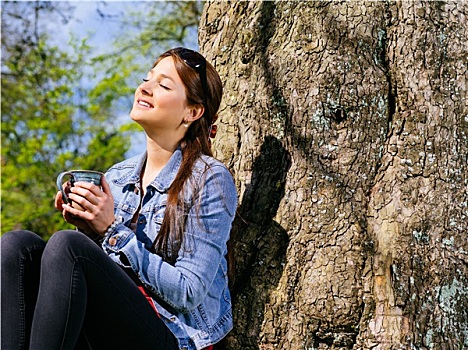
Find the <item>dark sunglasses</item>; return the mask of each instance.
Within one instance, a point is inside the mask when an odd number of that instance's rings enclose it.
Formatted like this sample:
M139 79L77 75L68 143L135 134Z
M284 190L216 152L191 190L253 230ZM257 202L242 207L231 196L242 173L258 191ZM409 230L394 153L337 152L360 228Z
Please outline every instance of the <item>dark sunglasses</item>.
M204 102L206 103L207 99L209 95L209 91L207 82L206 69L206 59L202 55L195 51L180 47L172 50L188 65L188 66L196 70L200 78L204 96Z

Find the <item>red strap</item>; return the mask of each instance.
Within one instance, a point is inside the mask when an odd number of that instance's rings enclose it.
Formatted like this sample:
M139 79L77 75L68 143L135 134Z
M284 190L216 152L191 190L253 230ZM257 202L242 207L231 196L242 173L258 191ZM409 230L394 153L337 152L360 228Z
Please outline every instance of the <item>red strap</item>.
M160 315L155 306L152 299L149 295L145 288L143 286L139 285L138 287L139 289L148 301L158 316L159 318L160 316ZM213 350L213 345L212 345L205 348L203 349L206 350Z
M142 293L148 301L158 316L159 318L160 316L160 315L155 306L153 302L151 297L149 295L146 290L143 286L138 286L138 287Z

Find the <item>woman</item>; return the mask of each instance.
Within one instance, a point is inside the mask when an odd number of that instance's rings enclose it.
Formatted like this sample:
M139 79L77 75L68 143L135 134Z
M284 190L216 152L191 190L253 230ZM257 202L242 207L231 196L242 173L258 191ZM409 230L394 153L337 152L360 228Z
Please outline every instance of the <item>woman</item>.
M102 189L90 183L77 182L69 190L69 199L81 206L81 210L63 202L61 192L57 194L55 204L66 220L81 231L61 231L54 234L46 244L36 235L27 231L8 232L2 238L2 349L91 349L207 349L221 340L232 329L232 314L227 278L227 242L237 203L236 187L227 168L211 156L209 137L221 101L222 85L216 70L199 53L183 48L176 48L162 54L136 91L131 118L142 126L147 136L147 148L144 154L115 165L102 178Z

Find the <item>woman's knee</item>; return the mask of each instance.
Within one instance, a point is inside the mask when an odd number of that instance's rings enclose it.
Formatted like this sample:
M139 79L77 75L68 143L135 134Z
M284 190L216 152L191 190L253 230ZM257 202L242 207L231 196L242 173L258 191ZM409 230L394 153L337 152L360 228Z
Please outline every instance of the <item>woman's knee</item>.
M42 238L36 234L30 231L24 230L19 230L17 231L9 231L2 235L1 240L1 255L2 267L9 261L15 260L22 255L35 251L41 252L45 249L46 244Z
M83 233L73 230L63 230L55 233L50 237L47 243L47 249L51 248L54 249L60 248L60 249L76 245L76 244L81 245L84 239L87 239Z
M44 259L52 259L59 258L63 256L75 256L81 252L87 244L90 244L90 239L80 232L72 230L62 230L64 231L59 231L53 234L48 241L44 252L43 261L44 263Z
M9 231L2 235L1 239L1 243L2 255L8 251L13 250L19 251L25 248L35 247L40 248L44 248L46 244L42 238L36 234L30 231L24 230L20 230L16 231Z

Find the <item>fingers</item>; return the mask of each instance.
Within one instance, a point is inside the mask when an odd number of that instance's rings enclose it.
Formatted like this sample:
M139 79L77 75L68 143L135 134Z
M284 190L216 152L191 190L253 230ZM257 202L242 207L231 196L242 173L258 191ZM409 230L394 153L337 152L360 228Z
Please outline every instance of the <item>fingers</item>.
M106 176L102 176L101 181L101 185L104 193L106 193L108 195L112 196L111 190L109 185L105 177Z
M61 192L64 191L67 197L70 192L70 189L71 187L69 182L67 182L62 185L63 190L61 191L58 191L55 197L55 205L56 209L60 210L61 212L62 208L62 207L65 202L63 192Z
M80 182L75 182L74 186L70 188L71 192L75 192L74 189L80 189L78 188L84 189L90 192L94 195L96 196L100 196L103 192L100 188L100 187L92 183L88 182L78 181Z
M69 205L65 205L63 206L62 215L66 222L67 222L73 225L76 225L77 220L78 219L66 210L68 209L67 206Z
M100 213L103 209L109 205L111 205L113 210L113 199L106 194L102 191L95 185L90 183L84 182L76 182L74 187L70 187L70 192L67 197L71 200L70 207L81 212L84 211L94 214L94 215L89 217L80 215L81 218L88 220L94 219L94 217ZM68 211L76 216L77 211ZM65 203L63 206L65 207Z
M115 220L113 203L107 202L107 205L95 206L92 211L82 211L73 207L69 204L63 204L63 215L66 221L77 226L81 228L84 222L87 227L97 234L103 235L106 231L110 225Z
M70 193L68 195L69 198L73 201L77 203L86 208L86 202L93 205L98 205L99 203L99 195L94 194L93 192L85 188L84 188L76 186L70 189Z
M104 177L102 177L101 185L102 189L94 184L86 182L77 182L70 189L69 197L73 205L63 204L63 213L65 220L71 223L85 220L93 231L98 233L104 233L112 222L115 220L114 209L114 200L108 183ZM82 207L85 211L78 210Z
M101 183L102 189L94 184L87 182L76 182L74 186L70 188L70 193L68 196L71 200L79 204L88 211L92 211L92 206L88 205L98 206L104 202L108 202L109 201L113 203L113 198L110 187L104 176L103 175Z
M94 194L98 196L99 194L103 192L107 194L107 195L111 195L111 190L109 184L106 179L104 175L101 178L101 185L102 189L98 186L93 183L87 182L83 182L79 181L74 184L75 187L80 187L85 188L92 192Z
M106 195L99 187L92 183L86 182L76 182L73 187L70 188L70 193L69 197L74 200L78 197L71 195L74 194L85 198L94 205L97 205L99 202L99 198L106 198Z
M94 218L94 217L91 212L81 210L73 207L69 204L64 204L63 206L63 210L62 214L65 220L71 224L76 224L77 221L86 220L90 220Z
M89 233L94 231L85 220L80 218L75 215L71 214L67 209L69 208L69 205L64 205L64 209L62 212L63 217L65 221L79 228L85 232Z
M54 202L55 207L57 210L62 211L63 209L62 207L64 203L63 200L61 191L58 191L55 197L55 204Z

